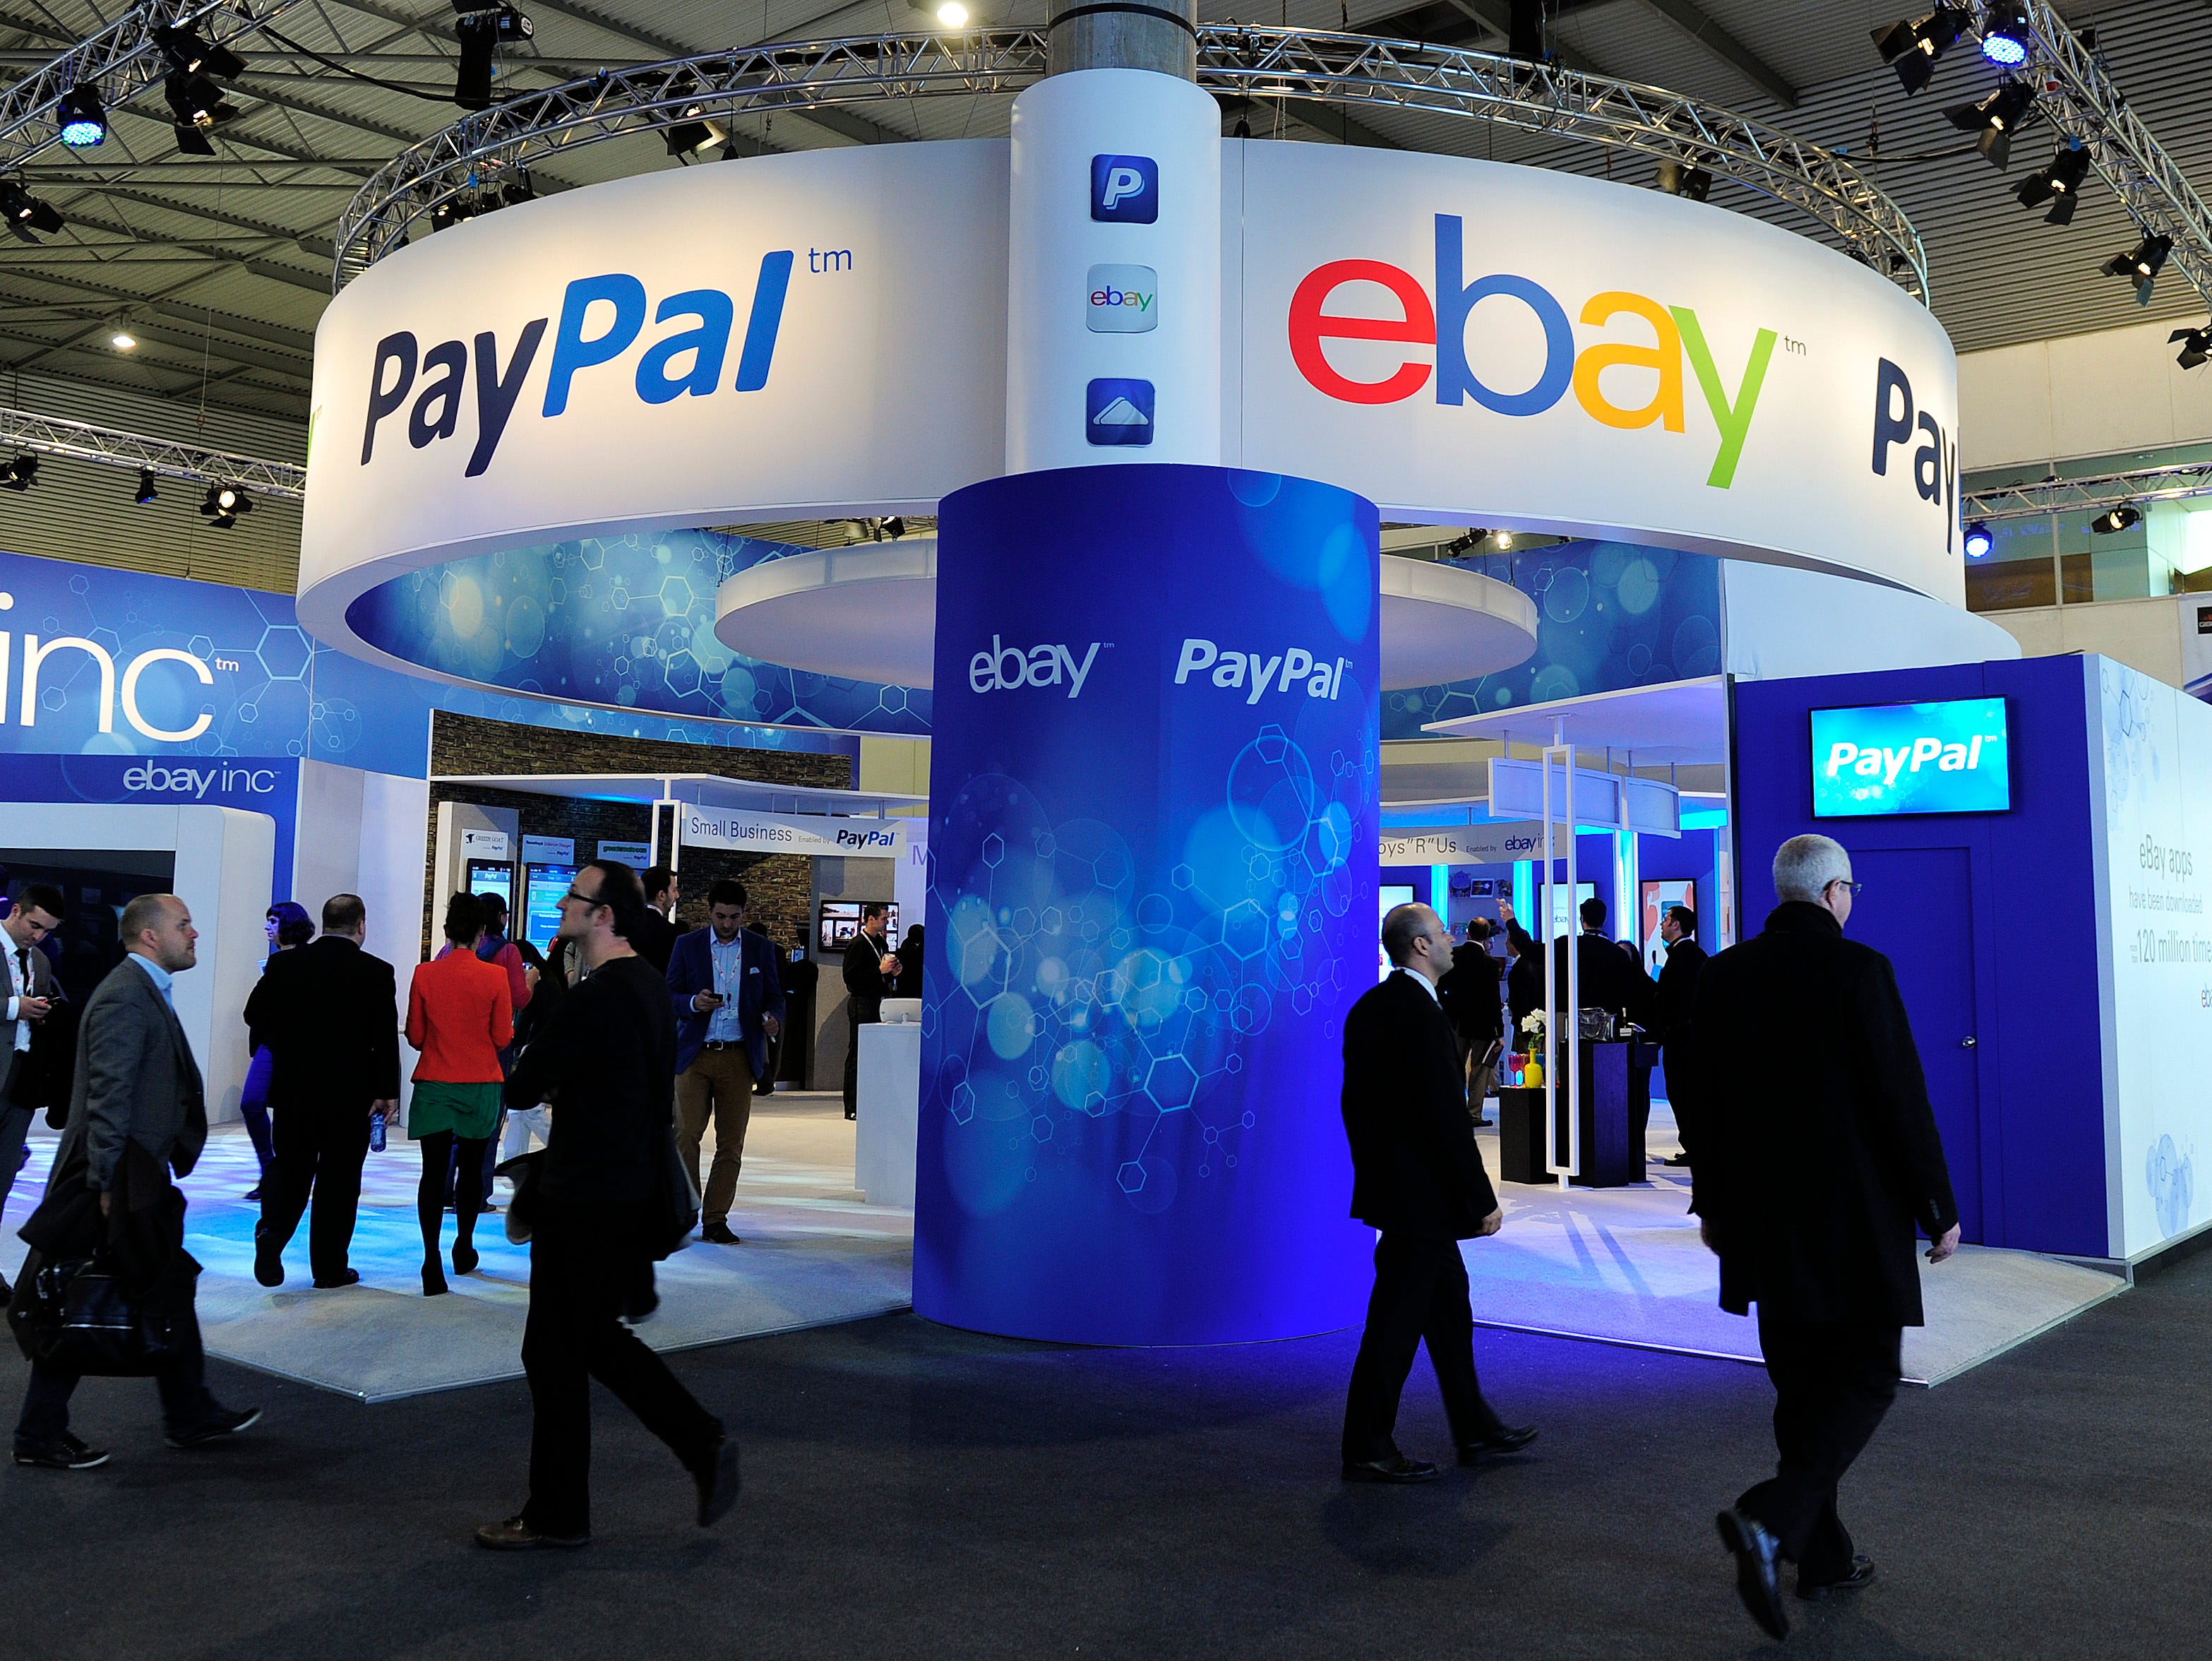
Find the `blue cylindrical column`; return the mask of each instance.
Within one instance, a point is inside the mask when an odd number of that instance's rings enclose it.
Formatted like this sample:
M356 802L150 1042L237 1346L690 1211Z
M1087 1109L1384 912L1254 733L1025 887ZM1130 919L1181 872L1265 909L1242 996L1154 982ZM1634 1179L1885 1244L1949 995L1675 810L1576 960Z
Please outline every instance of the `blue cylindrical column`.
M1374 504L1329 484L1207 466L1129 465L1017 474L947 497L941 516L915 1302L926 1317L994 1333L1066 1342L1155 1344L1267 1339L1336 1328L1358 1318L1370 1235L1346 1217L1352 1177L1338 1105L1342 1013L1372 977L1376 891L1378 520Z

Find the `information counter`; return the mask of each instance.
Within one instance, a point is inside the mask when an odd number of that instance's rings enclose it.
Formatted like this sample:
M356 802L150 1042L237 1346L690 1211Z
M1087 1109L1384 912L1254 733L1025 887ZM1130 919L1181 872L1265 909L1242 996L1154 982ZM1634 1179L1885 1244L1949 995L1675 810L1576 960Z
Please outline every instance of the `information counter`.
M1647 1159L1645 1134L1650 1109L1650 1074L1660 1050L1643 1041L1579 1042L1581 1171L1569 1179L1571 1186L1619 1187L1644 1181ZM1555 1156L1547 1144L1543 1088L1500 1090L1501 1176L1507 1182L1550 1185L1557 1181L1550 1167ZM1550 1131L1561 1161L1567 1156L1568 1092L1558 1085Z

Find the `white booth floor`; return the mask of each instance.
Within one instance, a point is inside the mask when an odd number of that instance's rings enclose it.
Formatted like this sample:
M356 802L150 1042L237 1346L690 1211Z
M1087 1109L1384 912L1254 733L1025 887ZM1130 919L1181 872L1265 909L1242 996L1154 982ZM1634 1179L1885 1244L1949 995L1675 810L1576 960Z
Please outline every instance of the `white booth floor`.
M241 1126L219 1129L191 1179L188 1246L204 1265L198 1302L208 1350L224 1359L374 1402L520 1376L519 1348L527 1305L527 1249L507 1244L497 1214L479 1222L477 1274L451 1277L451 1296L421 1297L413 1145L402 1141L368 1160L353 1255L361 1285L328 1293L309 1286L305 1226L287 1251L288 1285L271 1292L252 1280L253 1153ZM732 1225L744 1244L732 1248L696 1243L660 1267L661 1309L638 1330L657 1350L679 1349L902 1311L912 1302L912 1211L862 1204L854 1184L854 1135L834 1095L786 1095L756 1105ZM1497 1238L1465 1243L1477 1322L1487 1325L1757 1363L1756 1322L1717 1309L1716 1266L1687 1214L1688 1173L1652 1165L1650 1183L1605 1191L1499 1184L1507 1225ZM1967 1247L1943 1266L1921 1266L1929 1325L1905 1333L1905 1365L1911 1382L1938 1384L2126 1289L2119 1276L2026 1252ZM0 1260L11 1277L25 1250L14 1232L37 1202L57 1139L42 1131L8 1205ZM1655 1104L1649 1141L1656 1157L1678 1147L1665 1104ZM1499 1168L1495 1132L1480 1133L1488 1168Z

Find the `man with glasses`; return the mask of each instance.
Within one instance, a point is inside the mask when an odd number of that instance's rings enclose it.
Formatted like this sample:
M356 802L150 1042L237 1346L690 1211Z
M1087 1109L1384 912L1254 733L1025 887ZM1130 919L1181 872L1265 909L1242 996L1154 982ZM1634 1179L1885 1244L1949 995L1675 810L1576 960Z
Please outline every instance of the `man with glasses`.
M0 923L0 946L4 946L4 964L0 964L0 1208L3 1206L24 1159L24 1149L35 1109L27 1101L17 1099L31 1073L30 1052L34 1030L46 1020L61 995L52 965L41 945L58 925L64 901L58 889L36 884L25 890ZM0 1276L0 1302L12 1296L12 1287Z
M708 1527L734 1506L738 1487L738 1445L627 1325L656 1307L652 1265L675 1244L666 1238L677 1035L666 982L629 943L647 908L636 873L620 861L596 861L581 867L560 906L559 938L575 946L588 972L566 996L561 1019L525 1051L506 1087L511 1109L552 1103L551 1132L531 1204L532 1284L521 1354L534 1407L527 1501L517 1516L478 1529L477 1543L495 1549L582 1547L589 1539L590 1380L597 1378L678 1456L696 1484L696 1522Z
M1924 1323L1914 1231L1925 1231L1931 1264L1951 1256L1960 1238L1957 1208L1909 1023L1888 959L1843 935L1858 890L1845 849L1827 837L1807 834L1784 842L1773 861L1778 904L1759 934L1712 958L1699 982L1693 1018L1703 1120L1694 1153L1692 1203L1705 1243L1719 1257L1721 1306L1740 1316L1758 1304L1760 1345L1775 1391L1778 1469L1718 1515L1722 1540L1737 1557L1739 1595L1756 1621L1777 1640L1788 1631L1778 1586L1778 1560L1797 1564L1796 1595L1811 1601L1865 1586L1875 1573L1837 1516L1837 1486L1892 1405L1899 1378L1902 1327Z

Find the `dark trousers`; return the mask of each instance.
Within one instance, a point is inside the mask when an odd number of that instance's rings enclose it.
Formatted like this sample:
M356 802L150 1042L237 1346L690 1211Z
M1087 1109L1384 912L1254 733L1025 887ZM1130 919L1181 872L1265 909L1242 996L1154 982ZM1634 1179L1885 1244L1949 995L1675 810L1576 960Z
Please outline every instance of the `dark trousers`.
M3 1206L23 1163L27 1136L34 1118L34 1110L9 1102L0 1102L0 1206Z
M1438 1382L1455 1445L1465 1445L1496 1433L1503 1424L1482 1397L1472 1351L1473 1326L1468 1277L1457 1242L1384 1232L1375 1248L1376 1281L1347 1396L1341 1455L1346 1463L1388 1458L1397 1451L1393 1435L1403 1389L1419 1347L1425 1342Z
M846 1117L850 1118L856 1116L859 1031L863 1025L873 1023L878 1018L872 1016L864 1022L848 1001L848 1043L843 1068L842 1094Z
M167 1429L173 1435L194 1428L210 1415L216 1405L204 1384L204 1358L195 1310L188 1305L174 1329L179 1352L155 1374ZM82 1375L34 1361L15 1437L19 1447L50 1442L69 1429L69 1403Z
M1900 1327L1794 1321L1768 1316L1762 1305L1758 1321L1762 1350L1777 1397L1772 1423L1779 1457L1777 1475L1746 1492L1736 1506L1778 1536L1783 1555L1798 1564L1800 1584L1824 1584L1850 1574L1854 1543L1837 1515L1838 1483L1869 1441L1893 1401L1902 1369Z
M692 1470L712 1460L723 1427L680 1384L663 1360L619 1321L645 1258L619 1244L635 1227L612 1208L566 1207L545 1202L533 1223L530 1305L521 1352L533 1406L528 1499L521 1515L539 1532L570 1538L589 1530L590 1381L596 1378Z
M279 1250L289 1241L313 1201L309 1239L311 1272L316 1281L331 1281L344 1275L356 1219L363 1165L368 1153L371 1126L367 1099L318 1108L280 1104L274 1116L275 1163L263 1182L263 1224Z
M1700 1120L1698 1099L1693 1078L1695 1066L1687 1044L1671 1042L1662 1050L1668 1101L1676 1123L1677 1133L1685 1153L1694 1159Z

